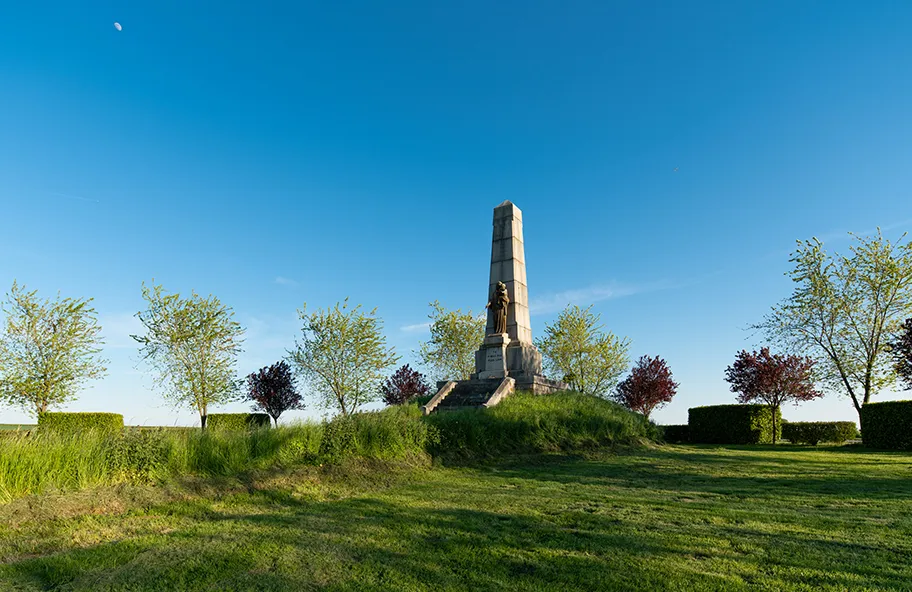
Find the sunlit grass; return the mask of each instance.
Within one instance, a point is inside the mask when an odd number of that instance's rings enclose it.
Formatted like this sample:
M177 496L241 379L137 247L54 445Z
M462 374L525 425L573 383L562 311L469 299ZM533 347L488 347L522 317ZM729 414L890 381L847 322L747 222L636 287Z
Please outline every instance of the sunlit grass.
M107 511L89 503L83 512L63 511L57 498L43 507L23 500L5 508L6 528L0 530L0 580L22 590L222 590L657 590L718 591L741 590L908 590L912 574L912 456L843 448L674 446L616 454L597 452L584 457L555 455L514 457L473 466L402 469L392 465L309 468L308 472L221 485L202 494L189 493L178 499L147 501L134 491L117 495Z

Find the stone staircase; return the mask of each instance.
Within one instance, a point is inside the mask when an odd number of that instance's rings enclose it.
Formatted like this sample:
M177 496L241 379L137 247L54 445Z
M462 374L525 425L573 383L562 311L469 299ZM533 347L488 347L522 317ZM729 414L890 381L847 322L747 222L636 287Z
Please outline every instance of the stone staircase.
M436 395L422 408L425 415L435 412L446 412L472 408L477 409L489 407L496 405L505 397L514 392L515 380L511 378L504 379L459 381L449 382L442 386Z

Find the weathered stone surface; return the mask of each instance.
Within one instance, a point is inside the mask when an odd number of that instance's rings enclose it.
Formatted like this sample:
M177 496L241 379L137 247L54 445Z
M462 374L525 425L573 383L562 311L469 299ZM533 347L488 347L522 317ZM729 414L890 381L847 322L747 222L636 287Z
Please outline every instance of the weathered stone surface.
M485 345L478 352L483 355L483 359L479 360L478 354L476 354L476 366L478 370L477 375L479 379L490 379L505 378L507 375L508 346L504 345ZM478 369L478 363L480 360L483 365L483 369Z
M501 378L500 379L474 380L460 381L456 383L454 388L447 390L434 411L442 412L467 408L489 407L497 404L507 395L513 392L514 378ZM450 383L439 382L438 386L441 393Z
M495 317L489 309L485 342L476 354L476 372L474 376L480 378L498 378L504 376L534 375L541 374L541 355L533 344L529 310L523 240L522 211L508 200L494 208L491 266L489 280L489 298L500 281L506 286L509 299L507 310L506 331L509 338L507 350L503 353L505 365L502 369L496 353L488 354L487 349L501 346L500 342L494 343L490 339L497 329Z
M521 377L517 378L515 388L518 391L530 391L535 395L549 394L557 392L570 390L569 385L563 382L546 378L542 376L535 376L529 379Z
M491 265L489 280L488 299L494 291L499 281L506 285L510 301L507 323L507 332L511 340L531 343L532 336L528 308L528 291L526 287L526 279L521 210L509 201L506 201L494 208ZM486 333L495 333L495 319L489 310L486 328Z

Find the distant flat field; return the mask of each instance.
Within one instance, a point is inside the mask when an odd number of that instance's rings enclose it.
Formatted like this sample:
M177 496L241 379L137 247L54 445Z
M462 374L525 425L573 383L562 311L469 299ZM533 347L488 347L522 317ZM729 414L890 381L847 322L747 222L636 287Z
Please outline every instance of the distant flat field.
M238 485L219 481L175 499L163 499L160 488L89 491L49 498L23 499L0 509L0 590L402 590L479 590L530 592L590 590L698 591L912 591L912 454L867 451L856 447L743 447L669 446L624 454L525 457L463 467L434 467L400 474L369 466L357 471L314 467L303 473L260 475Z
M0 431L5 430L30 430L36 428L37 424L0 424ZM200 429L197 427L171 426L126 426L131 429L162 429L173 430Z
M28 430L32 429L37 426L33 424L0 424L0 430Z

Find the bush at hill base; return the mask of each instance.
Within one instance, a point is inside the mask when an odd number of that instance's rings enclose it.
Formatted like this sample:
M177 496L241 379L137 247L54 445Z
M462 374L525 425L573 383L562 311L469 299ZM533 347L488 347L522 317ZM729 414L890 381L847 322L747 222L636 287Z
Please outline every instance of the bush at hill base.
M863 444L869 447L887 449L912 450L912 401L890 401L892 402L869 403L863 405L861 412L861 428Z
M82 432L91 430L101 432L120 432L124 429L123 415L113 413L75 412L71 413L65 412L45 412L38 415L38 428L40 432L45 433L51 432L66 433Z
M358 457L387 460L402 459L412 457L426 457L428 447L438 440L435 427L423 420L421 411L416 405L390 406L382 411L365 412L344 416L337 416L325 424L319 448L319 457L327 462L338 461L346 457Z
M207 415L206 425L207 429L213 430L232 431L240 431L264 428L268 428L272 425L269 415L264 413L218 413Z
M815 445L822 442L833 443L841 443L856 438L858 434L857 425L853 422L785 422L782 426L781 434L783 438L797 444L808 444Z
M695 443L722 444L752 444L773 442L772 414L770 408L764 405L718 405L691 408L688 412L689 416L688 422L690 442ZM777 411L777 431L781 432L781 413Z
M684 443L689 442L689 426L685 424L683 425L670 425L660 426L662 432L662 436L665 442L670 443Z

